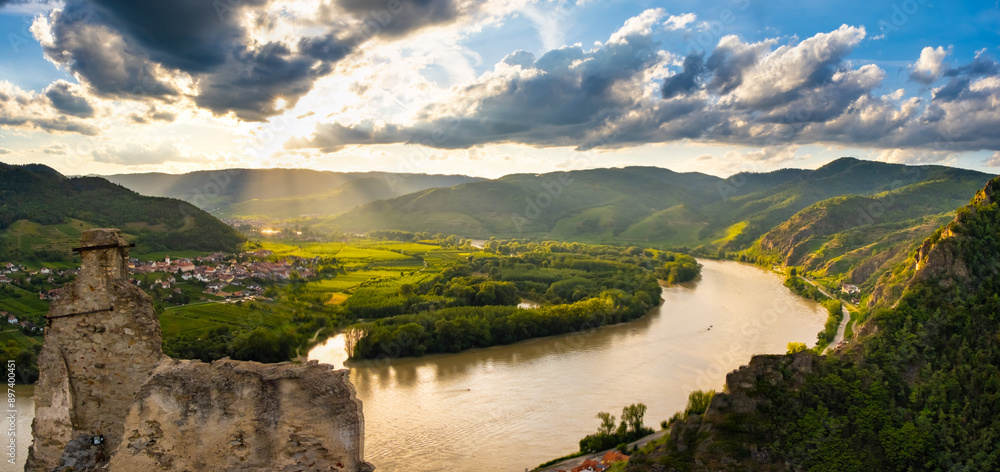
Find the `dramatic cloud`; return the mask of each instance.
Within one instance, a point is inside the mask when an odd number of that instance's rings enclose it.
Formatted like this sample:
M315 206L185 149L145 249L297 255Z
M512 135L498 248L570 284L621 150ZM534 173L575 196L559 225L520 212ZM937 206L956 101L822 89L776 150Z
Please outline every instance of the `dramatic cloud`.
M70 84L58 82L47 90L47 96L24 91L6 81L0 81L0 127L27 129L38 129L50 132L69 132L95 136L99 131L97 127L77 118L78 114L86 115L86 101L79 102L71 90ZM59 107L65 107L77 113L68 113Z
M683 68L681 72L669 77L665 80L661 90L663 98L671 98L678 95L687 94L694 90L698 87L697 79L705 69L702 55L698 54L691 54L684 59Z
M975 98L970 93L970 87L976 79L985 77L996 76L1000 73L1000 65L990 56L981 51L973 61L966 65L946 70L943 75L951 78L947 84L934 91L934 101L951 101L962 98L966 99Z
M881 148L924 148L926 153L912 158L928 162L945 158L950 152L1000 148L1000 66L983 52L967 65L949 68L944 64L945 48L925 49L910 71L915 79L929 84L946 78L949 82L932 90L932 100L908 95L901 89L882 95L876 93L887 74L876 65L853 66L847 58L866 36L864 27L845 26L785 45L773 39L747 43L732 35L721 38L713 50L676 59L668 52L659 50L652 36L658 25L671 24L662 10L655 8L627 21L607 42L586 50L578 46L558 48L538 57L520 50L506 57L492 71L454 89L449 101L424 106L409 122L382 122L372 120L319 124L311 136L287 141L286 148L314 148L333 153L350 144L417 143L450 150L490 143L517 143L535 146L574 146L579 150L620 147L688 139L705 142L760 146L779 163L795 154L776 145L826 143Z
M651 36L651 28L663 11L651 10L630 20L603 45L587 51L579 46L568 46L550 51L538 58L524 51L518 51L501 61L493 71L462 87L457 97L450 102L428 106L418 114L419 124L409 129L390 124L360 123L349 126L338 124L319 125L313 138L293 140L287 144L289 148L316 147L328 151L339 150L344 144L369 144L393 142L423 143L440 148L463 148L485 142L523 142L542 145L550 144L572 145L589 140L592 130L634 108L636 96L642 95L651 70L667 58L657 52Z
M391 37L399 37L428 26L443 24L453 22L461 16L470 14L480 7L482 1L434 0L391 0L385 3L373 2L369 0L336 0L336 4L345 12L359 18L365 18L369 29L376 29L379 34Z
M94 116L94 109L78 89L78 87L65 81L60 80L53 83L45 89L45 93L54 107L63 113L79 117L86 118Z
M231 112L242 120L261 121L295 105L300 98L313 89L315 81L331 73L335 64L373 38L395 39L425 27L447 23L476 12L480 2L449 0L390 0L381 11L370 2L358 0L340 0L316 3L311 11L300 11L304 4L277 0L249 0L231 1L181 0L166 2L140 2L129 0L67 0L63 8L37 20L32 28L48 59L73 71L93 93L103 97L175 102L189 95L196 105L221 116Z

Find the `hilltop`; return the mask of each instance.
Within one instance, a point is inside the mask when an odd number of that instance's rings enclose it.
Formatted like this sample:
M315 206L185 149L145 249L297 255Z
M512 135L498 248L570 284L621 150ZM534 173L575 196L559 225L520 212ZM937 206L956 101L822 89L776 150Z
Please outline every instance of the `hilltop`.
M69 250L85 229L112 226L124 228L130 241L136 242L139 252L174 250L220 251L236 249L243 241L243 237L234 230L193 205L173 199L143 196L99 177L66 177L53 169L40 164L18 166L0 163L0 261L62 261L71 256Z
M368 203L319 225L325 228L356 232L383 229L453 233L473 237L512 237L651 246L709 255L746 251L753 259L768 258L780 263L802 266L823 275L843 276L845 282L872 285L878 276L947 219L947 214L990 178L989 174L941 166L911 166L842 158L814 170L786 169L765 173L740 173L725 179L700 173L678 173L657 167L633 167L535 174L513 174L494 180L426 190L383 201Z
M209 171L199 171L182 174L149 173L110 175L106 179L144 195L175 198L189 202L219 217L258 216L281 219L296 218L304 215L319 216L337 215L357 206L376 200L391 198L435 187L445 187L484 180L480 178L457 175L437 175L379 172L337 172L302 169L228 169Z
M693 414L672 423L670 438L631 456L627 471L680 470L818 470L841 471L893 470L1000 470L1000 451L994 446L1000 434L998 384L1000 373L1000 261L1000 178L993 179L945 224L878 281L875 304L850 347L824 357L808 352L778 356L758 356L726 378L727 393L717 394L704 414Z

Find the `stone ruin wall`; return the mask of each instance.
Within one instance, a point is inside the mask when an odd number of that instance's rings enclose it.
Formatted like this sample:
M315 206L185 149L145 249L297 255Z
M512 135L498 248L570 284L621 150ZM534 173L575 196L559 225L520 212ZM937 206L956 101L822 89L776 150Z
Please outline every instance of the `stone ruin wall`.
M128 472L141 471L223 470L244 471L369 471L374 468L363 461L363 414L346 371L336 371L324 364L265 364L224 360L211 363L173 360L162 354L160 325L149 295L128 282L128 244L117 229L86 230L82 237L82 267L75 283L63 289L51 305L45 339L39 358L40 377L35 389L36 405L33 440L25 470L32 472L104 470Z

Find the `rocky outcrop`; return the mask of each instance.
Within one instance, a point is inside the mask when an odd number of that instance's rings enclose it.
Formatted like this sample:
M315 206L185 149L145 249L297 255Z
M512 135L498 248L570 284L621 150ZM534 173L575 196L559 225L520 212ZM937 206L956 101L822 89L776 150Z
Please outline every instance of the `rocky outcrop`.
M162 471L335 471L368 472L374 468L363 461L363 414L346 370L336 371L326 364L264 364L223 360L210 363L174 360L162 355L160 325L149 296L128 282L128 244L117 229L96 229L82 234L82 268L74 284L64 289L51 306L44 344L39 357L40 378L35 388L36 410L26 472L74 471L151 472Z
M807 374L811 372L815 355L807 351L803 351L790 357L786 355L756 355L752 357L749 363L726 375L726 388L729 394L721 394L714 397L707 414L722 409L728 409L737 413L749 413L755 411L761 399L754 393L758 382L765 382L772 385L776 385L790 380L796 385L801 384ZM791 372L791 379L784 378L784 372Z
M136 396L124 425L125 439L110 463L110 469L116 471L193 471L206 470L299 472L314 471L371 471L371 467L363 462L363 416L346 370L334 371L326 364L265 364L224 360L211 363L173 360L160 364Z
M916 283L934 283L944 288L961 287L965 290L971 289L976 283L973 279L967 261L963 258L960 247L962 238L970 238L962 231L967 215L974 215L982 208L996 204L1000 186L1000 178L994 178L971 200L970 204L958 210L956 217L930 237L926 238L909 261L909 266L899 277L888 273L880 279L869 300L869 306L893 306L907 288ZM994 264L993 273L997 273L998 269Z
M124 418L136 392L147 380L151 371L162 359L160 326L149 296L127 281L128 244L117 230L90 230L83 233L81 251L82 265L75 283L62 289L51 305L45 339L38 361L40 376L35 389L34 441L30 449L26 467L27 471L49 471L64 462L63 453L69 443L82 437L84 442L100 442L96 446L102 453L91 456L100 463L121 443ZM82 470L85 466L74 458L75 470Z

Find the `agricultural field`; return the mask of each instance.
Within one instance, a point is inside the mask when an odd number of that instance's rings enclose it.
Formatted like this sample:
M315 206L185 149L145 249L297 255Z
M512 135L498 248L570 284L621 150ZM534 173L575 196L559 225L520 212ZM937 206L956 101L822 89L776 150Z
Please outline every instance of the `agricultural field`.
M347 272L337 274L333 277L307 283L304 288L307 293L321 297L329 305L340 305L349 298L354 289L366 282L387 281L403 282L396 280L411 275L419 275L419 279L438 273L458 260L467 258L471 252L427 243L413 242L356 240L349 243L306 243L299 245L270 242L263 242L263 248L274 252L274 256L323 257L335 257Z
M163 337L168 338L183 335L199 336L220 327L228 327L234 331L259 327L277 328L291 321L292 313L288 307L275 303L254 301L239 303L204 302L166 308L160 316Z
M0 330L0 349L10 346L11 342L19 349L23 350L27 350L37 345L40 345L42 341L42 336L28 336L12 326L11 327L3 326Z
M4 293L0 298L0 311L7 311L19 317L22 315L43 315L48 312L49 302L45 300L40 300L37 293L30 292L16 287L11 286L6 289L11 293Z

